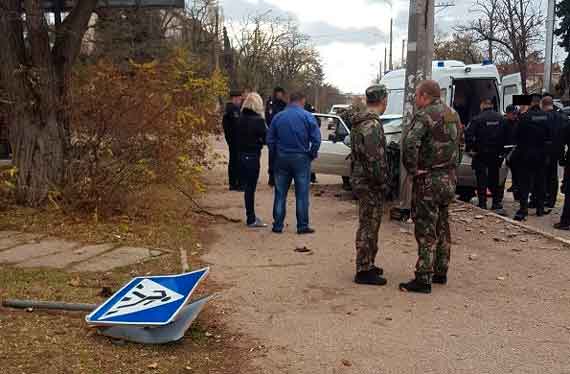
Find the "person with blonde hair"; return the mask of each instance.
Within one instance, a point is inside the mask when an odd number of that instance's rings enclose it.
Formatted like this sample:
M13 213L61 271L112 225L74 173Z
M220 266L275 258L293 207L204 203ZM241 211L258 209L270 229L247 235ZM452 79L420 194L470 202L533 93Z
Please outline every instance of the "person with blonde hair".
M249 228L262 228L268 226L255 214L255 194L260 172L260 165L261 151L265 142L267 128L264 116L264 107L262 98L255 91L248 94L242 106L242 113L240 119L237 135L237 140L241 172L242 184L244 191L244 199L246 211L246 223Z

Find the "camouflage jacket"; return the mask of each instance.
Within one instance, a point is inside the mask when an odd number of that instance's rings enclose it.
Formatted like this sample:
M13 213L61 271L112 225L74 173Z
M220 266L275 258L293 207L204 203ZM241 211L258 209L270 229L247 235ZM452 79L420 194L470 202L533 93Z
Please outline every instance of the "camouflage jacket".
M386 140L382 124L378 115L371 112L356 113L352 118L351 141L352 174L353 184L365 186L372 190L385 191L388 186L388 168L386 156Z
M461 161L463 145L463 132L459 117L455 111L437 100L427 107L417 111L404 138L402 160L404 166L410 175L415 176L415 193L426 199L437 199L444 203L450 202L454 197L456 181L456 169Z

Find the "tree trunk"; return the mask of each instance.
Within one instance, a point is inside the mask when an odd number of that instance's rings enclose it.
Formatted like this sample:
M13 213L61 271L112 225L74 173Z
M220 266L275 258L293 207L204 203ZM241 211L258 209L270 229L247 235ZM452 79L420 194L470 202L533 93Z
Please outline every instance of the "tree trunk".
M11 122L10 131L10 139L13 149L13 157L15 165L18 171L16 197L18 203L34 207L38 207L44 204L48 197L50 190L55 191L60 187L64 179L64 172L66 145L66 137L62 136L63 126L58 122L56 113L52 110L44 121L37 111L31 111L16 113Z

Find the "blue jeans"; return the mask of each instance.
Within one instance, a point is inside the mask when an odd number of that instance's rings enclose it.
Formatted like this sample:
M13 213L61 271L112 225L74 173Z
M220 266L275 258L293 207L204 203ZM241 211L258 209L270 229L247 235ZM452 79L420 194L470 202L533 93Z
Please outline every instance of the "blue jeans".
M244 198L246 210L247 224L252 224L256 222L255 205L255 194L260 172L260 153L240 153L240 171L242 186L244 190Z
M273 214L274 221L273 226L274 230L282 231L283 230L286 213L287 194L294 179L295 185L297 228L298 232L299 231L309 228L309 191L311 168L311 159L308 154L295 153L293 154L279 154L275 162L275 192Z

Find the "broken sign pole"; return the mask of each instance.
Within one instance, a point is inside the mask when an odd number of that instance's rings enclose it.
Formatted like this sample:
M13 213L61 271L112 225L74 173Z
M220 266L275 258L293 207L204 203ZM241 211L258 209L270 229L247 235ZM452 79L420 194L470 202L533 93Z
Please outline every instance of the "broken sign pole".
M60 302L41 301L29 300L8 299L2 302L2 306L6 307L24 309L32 308L33 309L65 310L66 311L81 311L90 312L97 308L97 304L66 303Z
M414 114L415 92L418 83L426 79L430 79L432 74L432 70L434 31L434 0L410 0L409 20L408 31L408 43L406 65L405 92L403 111L403 130L400 147L400 196L399 216L409 216L411 208L412 192L412 177L408 175L402 163L402 143Z

